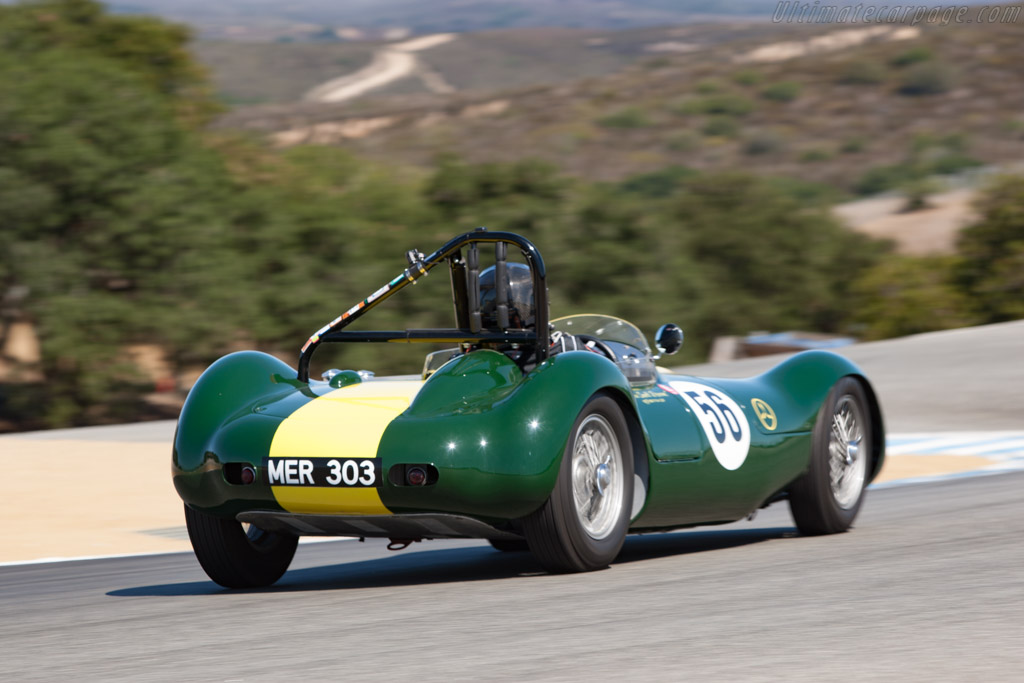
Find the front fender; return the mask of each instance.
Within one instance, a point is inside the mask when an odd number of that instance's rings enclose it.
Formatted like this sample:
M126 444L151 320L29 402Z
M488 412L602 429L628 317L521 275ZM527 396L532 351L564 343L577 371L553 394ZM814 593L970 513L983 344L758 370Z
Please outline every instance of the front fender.
M430 463L441 472L436 484L428 487L385 486L380 495L385 505L394 512L440 511L503 519L519 518L539 508L552 492L572 425L587 401L598 391L613 391L636 408L627 381L611 361L590 352L569 352L547 359L524 377L512 361L497 352L477 351L449 363L430 378L405 413L395 419L384 432L378 451L388 469L398 463Z
M880 471L884 461L885 430L881 407L874 389L861 369L849 359L827 351L812 350L796 354L763 374L749 379L712 379L700 381L718 386L742 403L744 409L749 411L751 425L765 435L811 432L820 409L832 388L842 377L853 376L864 386L875 427L873 431L871 480ZM758 417L756 400L764 401L771 407L775 420Z

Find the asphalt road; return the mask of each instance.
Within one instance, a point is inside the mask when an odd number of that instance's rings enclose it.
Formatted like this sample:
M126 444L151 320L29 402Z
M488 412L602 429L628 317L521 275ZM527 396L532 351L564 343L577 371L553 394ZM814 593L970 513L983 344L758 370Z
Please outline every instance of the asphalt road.
M191 553L80 562L0 567L0 681L185 681L484 680L782 680L1017 681L1024 671L1024 473L871 491L853 532L811 539L796 535L785 504L763 511L754 522L628 539L621 559L605 571L573 576L545 576L528 554L504 555L479 542L433 541L391 554L381 542L344 541L300 546L293 568L272 590L225 592L207 579ZM842 351L863 367L879 391L890 431L1021 429L1024 424L1024 322L856 346ZM76 430L75 438L168 442L174 423ZM756 374L778 361L778 357L687 368L693 372L732 377ZM67 438L53 431L32 438Z
M228 592L209 582L190 554L0 568L0 639L4 681L166 681L503 680L789 680L1012 681L1024 672L1024 544L1024 473L872 491L854 530L842 535L813 538L796 536L785 504L768 509L755 520L718 528L630 538L620 560L607 570L576 576L545 576L527 554L504 555L476 542L427 542L394 554L380 543L347 541L301 546L292 570L272 590Z

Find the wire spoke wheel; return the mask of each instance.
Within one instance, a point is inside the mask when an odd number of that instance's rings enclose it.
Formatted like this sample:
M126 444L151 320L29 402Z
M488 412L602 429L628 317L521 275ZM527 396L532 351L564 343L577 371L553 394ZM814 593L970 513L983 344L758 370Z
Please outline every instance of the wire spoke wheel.
M851 396L847 395L841 398L837 404L832 417L833 428L830 435L829 452L829 467L831 491L838 505L844 509L850 509L856 502L864 485L866 470L867 453L863 447L862 417L858 406Z
M622 475L622 454L611 426L604 417L596 414L586 418L577 431L576 446L573 452L572 470L573 474L573 496L577 514L583 528L591 537L599 540L607 537L614 528L621 505L625 487Z
M522 529L531 551L549 572L589 571L607 566L619 553L628 530L633 494L633 450L626 418L616 401L609 396L597 394L584 407L572 427L554 488L546 503L537 511L522 519Z
M872 439L876 427L866 391L859 381L851 377L845 377L838 381L821 407L811 438L811 450L808 469L789 489L790 508L798 528L804 535L818 535L846 531L852 524L862 504L872 461Z

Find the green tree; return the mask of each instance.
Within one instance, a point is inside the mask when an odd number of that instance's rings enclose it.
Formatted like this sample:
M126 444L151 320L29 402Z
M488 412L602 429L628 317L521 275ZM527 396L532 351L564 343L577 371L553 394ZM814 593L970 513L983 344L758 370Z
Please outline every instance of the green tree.
M145 386L131 364L123 361L126 343L172 340L180 350L215 346L218 339L215 309L232 266L211 270L228 223L215 206L232 195L229 181L220 162L187 127L175 86L158 87L157 72L175 73L173 53L164 65L127 67L142 58L122 55L123 49L91 36L91 25L104 22L96 4L71 0L0 7L0 174L0 243L0 292L25 292L6 316L34 321L41 336L42 371L50 383L44 410L51 424L79 422L132 405ZM122 21L120 40L132 44L134 26L146 29L134 39L156 45L154 23ZM201 298L210 304L189 312L190 303ZM225 302L223 312L238 310Z
M686 190L674 201L673 214L694 267L701 290L692 301L692 319L704 341L719 335L745 333L754 329L799 328L839 332L847 315L849 282L875 261L884 246L840 227L825 208L808 208L791 195L772 186L768 181L741 174L715 174L688 183Z
M0 49L11 54L25 55L61 48L105 58L138 76L154 91L174 99L181 113L196 123L204 120L218 110L211 97L205 70L193 59L189 50L190 32L187 27L168 23L154 17L113 15L107 13L102 4L93 0L32 0L0 8Z
M964 290L972 297L976 310L985 322L996 322L1024 318L1024 177L1006 177L998 180L981 195L976 204L980 220L961 231L957 246L962 262L959 271L959 280Z
M956 256L913 257L892 255L867 271L856 281L852 288L853 322L860 336L866 339L881 339L966 326L978 322L971 312L970 298L958 289L951 276L957 263Z

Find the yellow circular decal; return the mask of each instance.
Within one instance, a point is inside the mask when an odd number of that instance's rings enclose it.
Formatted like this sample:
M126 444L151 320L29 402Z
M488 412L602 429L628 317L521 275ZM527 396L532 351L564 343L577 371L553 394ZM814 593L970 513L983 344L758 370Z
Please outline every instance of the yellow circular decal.
M769 431L775 430L777 426L777 417L770 405L761 399L757 398L752 398L751 403L756 415L764 428Z

